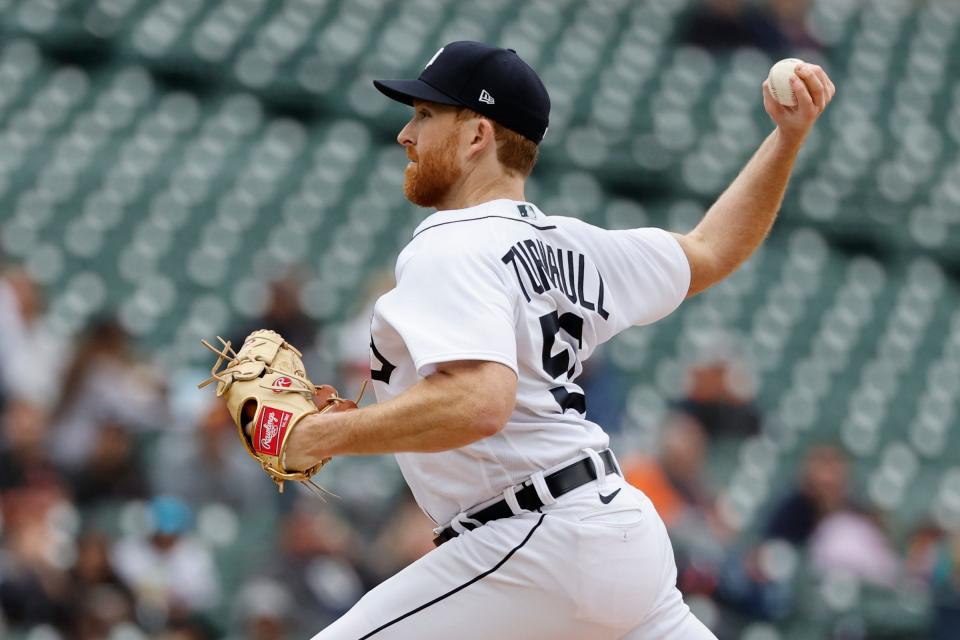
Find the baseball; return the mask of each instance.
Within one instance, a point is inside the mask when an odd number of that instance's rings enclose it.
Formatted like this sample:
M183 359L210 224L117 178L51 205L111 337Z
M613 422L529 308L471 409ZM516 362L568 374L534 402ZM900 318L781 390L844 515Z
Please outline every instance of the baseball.
M790 78L794 76L797 65L802 64L802 60L795 58L788 58L779 61L771 67L768 78L771 92L774 98L782 105L790 107L797 105L796 97L790 85Z

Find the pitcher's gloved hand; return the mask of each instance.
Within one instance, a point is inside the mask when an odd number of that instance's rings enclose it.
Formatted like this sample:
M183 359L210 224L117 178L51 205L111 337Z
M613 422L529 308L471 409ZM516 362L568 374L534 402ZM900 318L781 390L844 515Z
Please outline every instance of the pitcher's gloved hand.
M315 386L307 377L300 352L274 331L259 330L251 333L245 340L239 351L234 352L229 342L219 338L223 349L217 349L204 340L203 345L219 356L211 371L212 376L197 386L202 388L217 380L217 396L224 398L247 452L256 459L282 492L286 480L308 482L330 459L322 460L306 468L289 468L285 463L286 445L290 436L304 417L312 414L356 409L356 403L339 397L335 389L328 385Z

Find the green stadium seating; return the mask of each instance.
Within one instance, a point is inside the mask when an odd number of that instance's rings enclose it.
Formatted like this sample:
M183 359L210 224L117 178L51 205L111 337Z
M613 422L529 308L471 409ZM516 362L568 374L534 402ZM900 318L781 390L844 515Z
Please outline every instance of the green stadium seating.
M487 39L514 48L540 70L553 98L551 125L527 195L549 213L573 215L613 229L650 225L690 230L772 127L761 106L759 86L773 60L752 48L720 57L677 41L676 27L690 0L485 2L358 0L162 0L8 1L0 15L0 239L4 256L23 263L48 292L47 321L60 333L71 336L98 314L114 309L125 327L170 366L196 366L206 360L196 344L261 311L269 280L290 267L305 267L304 309L333 332L357 306L370 274L390 264L423 214L402 199L403 154L393 139L408 113L371 88L371 77L413 75L438 46L453 39ZM960 58L960 5L954 2L814 0L807 23L825 49L797 53L828 67L840 91L801 158L777 228L765 246L729 280L685 304L671 319L617 336L605 352L621 377L624 443L651 448L661 419L682 393L684 369L716 335L730 335L755 373L756 394L768 417L764 435L718 446L711 463L724 517L746 535L753 530L777 480L789 477L807 443L838 440L854 458L863 495L889 518L897 537L928 517L954 532L960 529L960 433L955 426L960 392L960 288L956 277L960 244L960 78L951 62ZM809 603L816 611L862 610L882 619L882 600L837 581L810 586ZM802 619L792 632L754 623L741 636L753 640L807 637ZM225 545L225 568L238 547Z

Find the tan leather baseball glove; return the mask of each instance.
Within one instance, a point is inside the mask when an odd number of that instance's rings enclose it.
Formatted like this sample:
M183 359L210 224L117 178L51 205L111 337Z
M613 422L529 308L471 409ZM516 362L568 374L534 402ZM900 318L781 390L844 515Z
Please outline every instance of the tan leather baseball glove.
M248 335L239 351L233 351L230 342L218 337L223 348L218 349L205 341L201 343L218 356L209 378L198 385L200 389L217 381L216 395L225 399L231 416L237 426L240 439L249 454L256 459L282 492L285 480L302 482L317 490L324 491L312 482L312 477L328 462L328 458L307 469L290 469L284 462L285 448L291 434L304 417L312 414L357 409L356 402L340 398L335 389L328 385L316 386L307 377L300 352L273 330L257 330Z

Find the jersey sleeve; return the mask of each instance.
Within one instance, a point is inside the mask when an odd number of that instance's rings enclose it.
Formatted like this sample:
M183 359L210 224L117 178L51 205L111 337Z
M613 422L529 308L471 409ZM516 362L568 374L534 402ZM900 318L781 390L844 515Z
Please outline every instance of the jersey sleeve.
M687 296L691 275L689 262L677 239L669 232L656 228L640 228L628 230L599 230L601 246L596 254L601 262L601 270L609 281L616 317L620 319L619 331L629 326L650 324L672 313Z
M396 295L391 322L403 339L420 376L432 373L438 363L460 360L481 360L499 362L518 372L514 299L497 264L477 250L465 249L461 247L427 247L415 253L398 266Z

